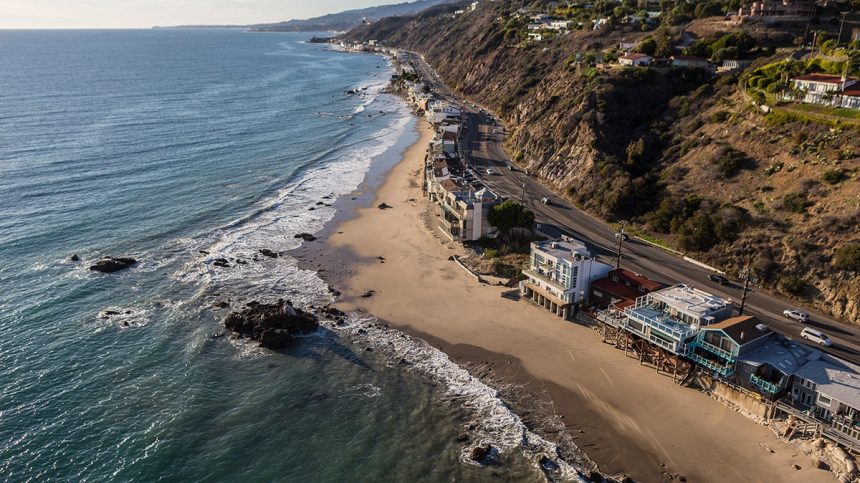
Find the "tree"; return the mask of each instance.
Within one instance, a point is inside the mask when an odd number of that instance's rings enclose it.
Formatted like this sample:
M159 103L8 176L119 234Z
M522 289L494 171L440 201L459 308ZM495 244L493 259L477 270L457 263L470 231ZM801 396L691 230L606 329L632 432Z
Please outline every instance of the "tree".
M836 250L833 262L836 267L842 269L849 270L857 272L860 271L860 243L851 243L843 246Z
M489 223L497 228L501 232L503 236L508 236L514 228L530 228L534 225L535 217L534 213L515 201L507 200L502 203L492 207L488 215L488 219Z

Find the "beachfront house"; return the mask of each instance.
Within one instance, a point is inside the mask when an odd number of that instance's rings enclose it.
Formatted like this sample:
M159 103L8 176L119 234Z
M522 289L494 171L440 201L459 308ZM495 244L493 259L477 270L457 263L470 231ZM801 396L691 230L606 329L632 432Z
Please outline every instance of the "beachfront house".
M786 98L806 103L848 108L860 109L860 79L835 75L814 73L801 76L792 79L793 92L786 93Z
M767 325L760 323L754 316L736 316L708 326L702 327L688 347L687 357L701 366L721 377L726 378L734 374L737 368L738 359L752 352L766 342L774 334Z
M637 298L650 292L664 288L666 285L659 282L653 281L644 276L625 269L618 268L610 271L606 277L591 282L590 296L588 298L590 304L601 309L606 309L612 306L621 309L634 303Z
M753 389L768 398L775 398L785 392L789 386L793 375L809 361L820 358L821 352L809 346L796 342L778 334L766 338L762 344L753 351L738 357L736 374L732 377L740 384Z
M522 273L528 278L519 285L523 296L566 320L572 315L572 305L583 303L590 291L590 282L604 277L612 270L611 266L597 261L590 253L583 242L564 236L562 238L531 243L529 267Z
M456 190L447 191L439 199L437 210L438 228L447 238L453 241L465 242L476 241L482 238L494 238L498 233L497 229L488 222L489 210L494 206L502 202L502 198L486 188L476 191L470 190L458 185Z
M858 367L828 355L823 355L821 358L808 362L794 374L789 399L795 407L802 409L806 415L824 423L824 435L841 442L845 437L856 446L860 444L860 374L858 374Z
M679 284L674 286L659 290L637 298L635 304L624 308L624 318L621 322L621 328L639 337L676 355L686 355L688 343L696 336L700 328L711 325L731 317L732 313L731 301L684 284Z
M619 57L618 61L620 65L625 66L646 66L651 65L652 57L646 54L640 53L629 53Z

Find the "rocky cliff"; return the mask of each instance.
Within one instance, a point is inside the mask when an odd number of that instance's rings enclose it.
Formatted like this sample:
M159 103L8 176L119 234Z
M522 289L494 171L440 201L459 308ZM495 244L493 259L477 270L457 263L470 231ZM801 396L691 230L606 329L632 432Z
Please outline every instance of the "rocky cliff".
M697 252L699 257L734 274L749 265L758 284L852 323L860 320L860 289L854 281L860 260L837 259L860 240L860 185L857 180L860 151L856 126L786 108L765 115L740 88L746 74L739 72L714 74L698 68L626 69L611 61L620 40L635 41L665 35L625 26L601 30L581 29L532 43L525 40L523 21L514 14L520 3L483 1L476 11L454 16L452 6L438 6L411 17L388 18L346 33L348 40L375 40L424 54L447 84L463 95L496 111L509 130L507 150L515 161L582 208L611 221L625 221L641 232L682 250ZM791 39L791 33L753 26L746 32L759 44L753 68L781 58L773 51ZM711 21L689 24L685 36L735 34L741 27Z

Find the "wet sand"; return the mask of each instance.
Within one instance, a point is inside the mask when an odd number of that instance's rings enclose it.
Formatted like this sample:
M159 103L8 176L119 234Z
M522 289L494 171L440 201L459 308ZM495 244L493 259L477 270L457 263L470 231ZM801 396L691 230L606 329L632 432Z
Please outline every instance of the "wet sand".
M638 481L670 481L667 475L693 482L743 481L760 482L831 482L836 479L827 471L812 468L809 457L783 442L770 431L699 392L673 384L672 379L602 343L599 335L592 329L564 321L527 302L502 298L503 287L479 284L447 257L464 252L462 248L444 238L431 222L429 203L424 200L421 188L421 174L426 146L432 134L425 121L418 121L419 141L405 151L402 161L391 169L374 191L366 185L339 205L342 214L328 225L318 242L305 245L297 254L303 266L322 270L322 275L342 293L336 306L343 310L369 312L392 326L424 339L445 351L456 362L489 378L491 385L508 383L523 388L512 407L528 422L540 423L528 407L563 421L569 437L607 474L625 473ZM387 203L392 209L377 209L379 203ZM504 398L514 392L501 390Z

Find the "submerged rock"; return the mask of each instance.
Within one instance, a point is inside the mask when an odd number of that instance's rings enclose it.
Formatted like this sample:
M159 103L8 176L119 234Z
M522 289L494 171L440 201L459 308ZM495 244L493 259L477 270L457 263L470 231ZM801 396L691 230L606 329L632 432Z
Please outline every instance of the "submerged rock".
M307 233L300 233L295 235L294 234L294 238L301 239L309 242L314 241L317 239L314 235Z
M90 267L90 270L106 273L111 273L126 269L138 263L134 258L126 257L104 257Z
M268 249L260 249L259 252L264 256L271 258L278 258L279 254L278 253Z
M76 262L80 261L80 258L78 254L73 254L73 255L69 257L69 261Z
M394 208L390 205L387 205L389 204L383 202L378 205L378 208L382 210Z
M274 304L262 304L255 302L249 303L246 309L230 313L224 320L225 327L236 335L259 341L261 346L272 349L283 349L292 343L294 335L311 333L318 328L318 322L316 317L292 306L291 302L282 299Z
M482 446L477 446L473 448L470 457L472 461L479 462L483 462L491 455L493 448L490 444L486 444Z
M213 261L213 265L216 266L226 268L230 267L229 261L225 258L218 258Z

